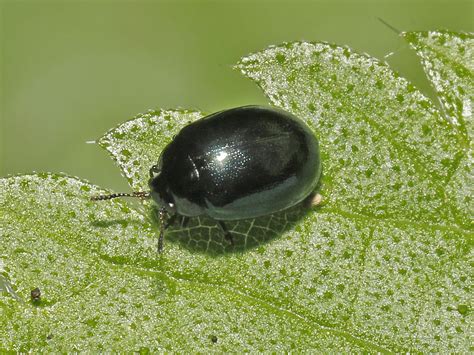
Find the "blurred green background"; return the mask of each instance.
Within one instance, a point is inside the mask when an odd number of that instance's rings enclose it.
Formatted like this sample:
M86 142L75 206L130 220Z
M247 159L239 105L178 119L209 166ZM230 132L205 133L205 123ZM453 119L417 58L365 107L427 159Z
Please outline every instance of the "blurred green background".
M0 176L37 171L63 172L85 178L98 185L118 190L128 190L126 182L103 150L84 142L97 138L110 128L150 108L196 108L210 113L227 107L267 102L258 88L231 68L241 56L284 41L303 40L322 40L346 45L379 58L396 51L386 60L398 71L432 97L432 92L413 53L397 35L377 20L379 16L401 30L426 30L443 28L473 32L473 1L432 1L422 0L400 1L118 1L18 1L0 1L0 41L1 58Z

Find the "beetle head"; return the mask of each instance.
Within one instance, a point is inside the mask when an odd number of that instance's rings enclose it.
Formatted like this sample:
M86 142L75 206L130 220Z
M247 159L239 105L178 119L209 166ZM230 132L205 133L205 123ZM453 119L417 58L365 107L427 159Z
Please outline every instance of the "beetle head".
M152 198L158 205L163 207L171 214L176 213L176 207L175 202L169 190L168 184L163 175L158 173L158 175L151 177L149 181L150 193Z

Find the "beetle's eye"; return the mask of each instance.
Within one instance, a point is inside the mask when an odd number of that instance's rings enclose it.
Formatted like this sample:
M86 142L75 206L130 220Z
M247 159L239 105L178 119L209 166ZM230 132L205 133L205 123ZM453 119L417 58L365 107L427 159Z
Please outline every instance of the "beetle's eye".
M161 171L161 169L159 165L154 165L150 168L149 172L150 176L150 178L155 178Z

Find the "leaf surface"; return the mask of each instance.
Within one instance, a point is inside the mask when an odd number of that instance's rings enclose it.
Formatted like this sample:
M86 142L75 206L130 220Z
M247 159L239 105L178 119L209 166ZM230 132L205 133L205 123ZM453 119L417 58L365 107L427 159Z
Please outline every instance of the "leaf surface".
M90 202L90 197L104 191L82 180L54 174L37 174L0 179L0 317L7 320L0 329L0 348L7 350L60 350L205 351L292 351L313 350L341 352L469 352L472 329L472 217L468 208L473 193L464 186L472 174L469 124L473 118L453 110L451 116L442 113L414 87L375 59L346 48L324 43L293 42L244 57L236 67L257 83L272 102L306 120L320 140L323 168L321 192L326 204L310 211L297 207L276 215L230 224L237 245L234 249L227 245L212 220L196 217L187 227L176 227L167 233L164 254L156 255L156 223L149 205L134 207L124 201ZM111 130L97 142L111 154L135 191L147 189L148 171L168 142L184 125L203 116L201 112L182 110L149 111ZM408 33L406 37L436 63L440 74L451 71L452 61L444 63L419 33ZM449 91L454 84L471 94L462 96L461 103L472 97L472 80L450 74L445 86L446 103L460 98ZM472 45L465 37L459 40L445 42L447 52ZM37 286L44 292L40 304L29 302L29 292ZM468 57L458 57L454 61L465 64L472 75Z
M474 217L474 144L472 140L474 136L473 104L474 100L474 35L467 33L457 33L449 31L434 31L432 32L408 32L403 34L404 37L416 51L421 60L422 65L436 92L446 117L458 131L458 135L465 142L458 168L450 177L446 187L446 196L455 204L458 223L472 229Z

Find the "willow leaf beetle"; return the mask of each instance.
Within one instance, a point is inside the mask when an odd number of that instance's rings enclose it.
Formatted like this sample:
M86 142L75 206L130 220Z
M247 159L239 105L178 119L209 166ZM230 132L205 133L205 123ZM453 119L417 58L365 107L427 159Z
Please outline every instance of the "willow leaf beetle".
M306 124L293 115L282 110L257 106L244 106L218 112L185 126L163 150L156 165L150 168L149 192L120 193L93 197L92 200L104 200L126 196L145 198L152 198L159 207L160 231L158 250L162 251L164 230L179 217L185 222L189 217L206 215L215 220L222 229L227 240L233 244L232 236L226 227L225 221L253 218L274 213L291 207L303 201L313 193L319 180L321 169L318 141Z

